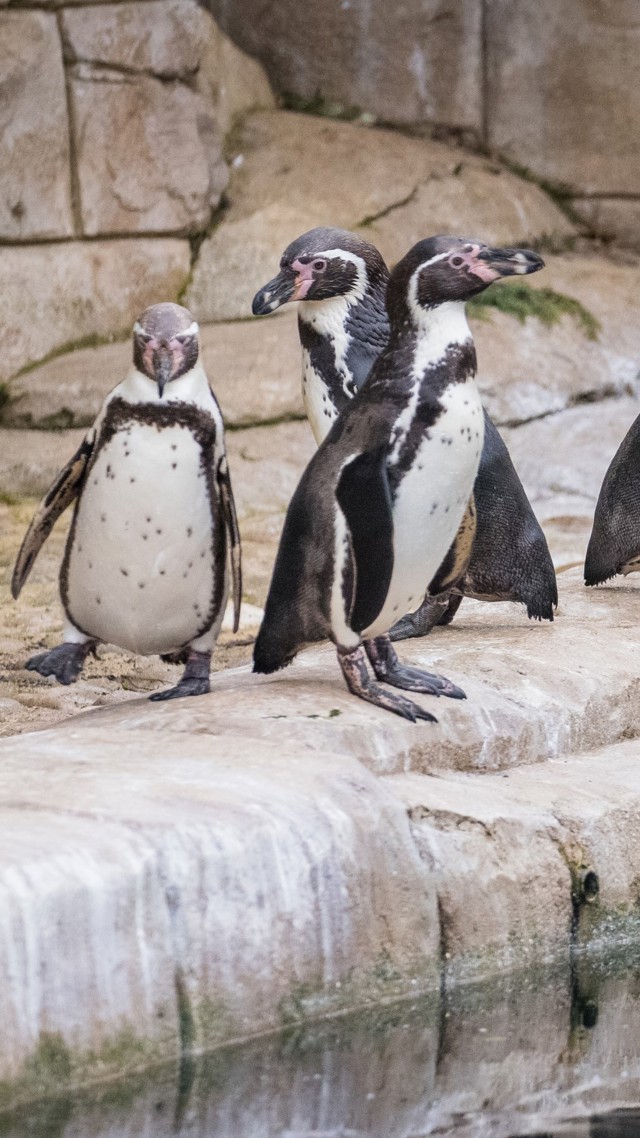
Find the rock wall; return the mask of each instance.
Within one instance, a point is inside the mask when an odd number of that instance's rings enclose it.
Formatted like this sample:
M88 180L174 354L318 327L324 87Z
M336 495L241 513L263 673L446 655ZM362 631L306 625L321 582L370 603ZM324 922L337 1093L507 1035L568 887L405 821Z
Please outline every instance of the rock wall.
M196 0L130 0L110 4L74 3L61 7L44 0L27 10L0 3L0 244L4 245L1 270L3 293L17 294L18 312L11 301L0 329L9 350L4 369L6 375L70 341L124 335L142 306L177 294L185 284L191 264L189 236L206 230L230 176L221 143L237 115L254 106L272 106L273 98L261 67L235 47Z
M265 6L261 0L207 0L208 7L237 43L263 61L276 90L312 105L364 111L384 122L449 128L485 145L538 176L565 188L579 216L595 231L640 246L640 88L637 81L637 60L640 43L640 7L636 0L436 0L408 0L397 6L385 0L316 0L304 5L291 0Z

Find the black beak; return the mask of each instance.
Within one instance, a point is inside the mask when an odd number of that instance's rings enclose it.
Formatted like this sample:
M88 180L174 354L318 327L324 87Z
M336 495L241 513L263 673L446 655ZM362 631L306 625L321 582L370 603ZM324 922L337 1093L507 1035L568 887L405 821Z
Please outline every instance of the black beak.
M173 356L168 346L161 344L153 354L154 375L158 388L160 398L162 398L165 387L171 378L173 367Z
M478 253L478 260L486 262L492 269L504 277L514 275L527 275L538 271L544 267L544 261L536 252L526 249L504 248L488 248Z
M294 299L294 294L296 287L296 276L292 269L282 269L279 274L258 291L252 301L252 314L259 316L269 314L284 304Z

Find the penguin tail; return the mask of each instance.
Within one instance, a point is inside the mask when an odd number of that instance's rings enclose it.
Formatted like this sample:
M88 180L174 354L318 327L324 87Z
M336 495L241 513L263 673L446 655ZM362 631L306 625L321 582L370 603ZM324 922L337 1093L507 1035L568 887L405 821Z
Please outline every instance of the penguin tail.
M274 643L270 643L264 638L258 637L254 647L252 672L262 674L270 674L286 667L291 663L296 653L295 649L290 655L283 654L280 646Z
M254 646L253 659L253 672L263 674L269 674L287 667L291 663L301 646L296 638L292 636L286 622L270 619L267 612L262 623Z
M611 538L611 534L600 533L594 524L586 555L584 569L584 580L586 586L594 586L604 583L617 575L621 570L619 552Z

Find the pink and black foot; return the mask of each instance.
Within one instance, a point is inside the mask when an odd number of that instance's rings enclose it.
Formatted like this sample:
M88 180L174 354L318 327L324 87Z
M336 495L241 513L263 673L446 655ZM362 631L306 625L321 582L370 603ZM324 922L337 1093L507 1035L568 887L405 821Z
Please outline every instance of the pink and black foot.
M25 668L30 671L35 671L44 677L53 676L61 684L66 686L76 682L80 675L86 659L92 651L95 655L96 641L87 641L83 643L66 642L49 651L33 656L25 663Z
M150 700L156 702L185 697L195 696L210 693L210 670L211 652L198 652L192 649L187 652L185 672L176 687L150 695Z
M360 646L353 650L344 650L338 647L338 659L348 688L351 693L383 709L391 711L412 722L419 720L438 722L433 715L409 699L391 692L372 679L367 668L367 657L364 647Z

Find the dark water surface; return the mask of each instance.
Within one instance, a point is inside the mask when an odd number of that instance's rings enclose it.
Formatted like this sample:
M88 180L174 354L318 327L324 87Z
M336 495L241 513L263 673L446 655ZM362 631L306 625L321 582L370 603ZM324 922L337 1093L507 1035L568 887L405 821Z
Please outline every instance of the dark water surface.
M455 1138L513 1138L533 1135L548 1138L640 1138L640 1105L640 951L635 947L605 958L577 958L571 967L509 975L489 986L464 987L442 996L290 1030L281 1036L183 1061L183 1065L29 1106L0 1117L0 1138L294 1138L421 1138L430 1134Z

